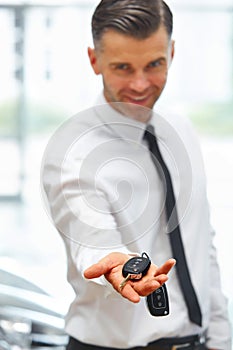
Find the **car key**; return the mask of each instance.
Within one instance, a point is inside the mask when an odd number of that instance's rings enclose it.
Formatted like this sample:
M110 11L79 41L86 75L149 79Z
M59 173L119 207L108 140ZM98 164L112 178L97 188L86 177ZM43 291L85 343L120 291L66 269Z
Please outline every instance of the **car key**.
M134 257L128 260L124 265L122 269L122 274L124 278L120 285L120 289L123 289L127 281L131 279L133 280L134 279L138 280L142 278L147 272L151 264L151 260L150 259L146 253L142 253L142 257Z
M147 272L151 264L151 261L147 254L144 252L141 257L134 257L128 260L124 265L122 269L122 274L124 278L120 285L120 288L123 289L129 279L141 279ZM165 283L162 286L146 297L147 299L147 305L151 315L156 316L165 316L169 314L169 303L167 291Z
M162 286L149 295L147 297L147 305L151 315L156 316L167 316L169 313L169 302L166 285L164 283Z

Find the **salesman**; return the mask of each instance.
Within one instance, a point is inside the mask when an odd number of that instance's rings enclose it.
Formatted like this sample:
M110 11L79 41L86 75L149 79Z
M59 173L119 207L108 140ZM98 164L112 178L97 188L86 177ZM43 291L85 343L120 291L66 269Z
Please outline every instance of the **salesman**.
M174 54L174 42L172 38L172 12L163 0L102 0L95 10L92 19L92 28L94 47L88 49L90 63L95 74L103 76L103 91L96 105L72 118L61 127L51 140L45 154L42 171L43 185L51 217L65 244L68 262L68 279L76 294L66 317L66 330L69 335L68 350L141 349L149 350L188 349L231 350L230 330L226 301L221 290L219 269L212 240L214 233L210 225L204 172L199 146L189 123L183 118L169 115L161 116L153 109L165 86ZM138 280L130 278L125 281L121 271L124 265L131 257L140 256L144 251L153 262L144 277ZM146 298L166 283L170 307L167 316L152 316L148 310Z

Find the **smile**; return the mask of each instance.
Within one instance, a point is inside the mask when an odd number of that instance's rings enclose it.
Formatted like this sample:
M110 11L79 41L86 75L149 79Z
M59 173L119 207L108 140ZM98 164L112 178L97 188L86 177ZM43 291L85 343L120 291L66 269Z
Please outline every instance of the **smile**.
M148 96L133 97L129 96L127 98L132 101L136 102L140 102L144 101L148 99Z
M141 96L143 97L138 97L132 98L133 100L138 101L142 101L148 98L146 97L148 96Z
M127 100L130 102L134 104L136 104L145 105L149 99L149 95L145 96L135 97L131 97L129 96L128 95Z

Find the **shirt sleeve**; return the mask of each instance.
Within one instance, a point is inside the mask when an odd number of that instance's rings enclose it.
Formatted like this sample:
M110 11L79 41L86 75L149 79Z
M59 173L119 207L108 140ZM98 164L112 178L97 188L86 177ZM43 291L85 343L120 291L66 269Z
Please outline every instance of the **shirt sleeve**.
M68 259L68 264L73 267L68 269L74 272L72 278L77 274L77 279L84 278L83 274L86 268L97 262L102 258L108 254L115 251L127 254L134 254L122 242L122 233L118 230L114 216L112 215L110 202L100 185L93 186L93 174L87 169L84 174L80 175L81 161L77 157L63 160L53 154L44 159L42 167L42 185L45 205L48 213L52 221L65 243ZM107 294L114 291L112 287L103 275L102 277L91 280L91 282L104 286Z
M227 350L231 350L231 329L229 321L228 309L227 304L227 300L221 290L221 280L219 268L217 261L217 257L216 250L214 244L212 244L210 255L211 253L210 262L211 263L210 270L211 281L210 296L210 317L209 324L207 332L207 348L212 349ZM212 237L214 236L214 232L212 229Z

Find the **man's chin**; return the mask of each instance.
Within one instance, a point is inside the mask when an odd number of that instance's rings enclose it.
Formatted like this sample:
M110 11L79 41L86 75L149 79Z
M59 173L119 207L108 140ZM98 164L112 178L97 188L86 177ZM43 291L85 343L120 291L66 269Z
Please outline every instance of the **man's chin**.
M112 102L111 104L113 108L117 110L122 114L130 118L144 123L148 122L151 117L151 108L146 107L139 104L134 103L118 102Z

